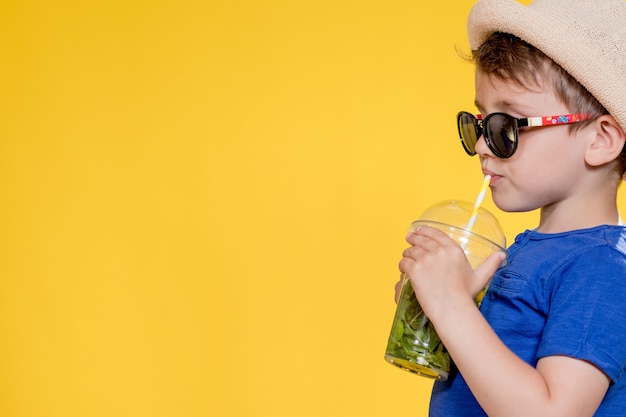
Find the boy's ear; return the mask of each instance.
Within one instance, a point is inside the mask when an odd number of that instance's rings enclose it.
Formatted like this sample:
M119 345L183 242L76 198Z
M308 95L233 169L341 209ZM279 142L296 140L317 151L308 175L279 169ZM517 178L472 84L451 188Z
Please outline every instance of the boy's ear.
M626 133L611 115L602 115L593 122L594 131L594 135L589 144L585 157L585 162L591 166L600 166L609 163L619 157L623 149L626 142Z

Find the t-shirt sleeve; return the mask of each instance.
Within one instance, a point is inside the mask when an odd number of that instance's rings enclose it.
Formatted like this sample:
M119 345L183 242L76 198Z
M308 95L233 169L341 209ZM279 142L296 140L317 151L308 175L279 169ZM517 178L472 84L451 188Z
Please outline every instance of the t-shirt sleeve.
M626 257L617 250L607 247L598 247L587 250L573 259L562 264L546 283L545 291L550 304L547 321L537 353L537 360L545 356L563 355L587 361L599 367L614 383L622 377L626 363Z

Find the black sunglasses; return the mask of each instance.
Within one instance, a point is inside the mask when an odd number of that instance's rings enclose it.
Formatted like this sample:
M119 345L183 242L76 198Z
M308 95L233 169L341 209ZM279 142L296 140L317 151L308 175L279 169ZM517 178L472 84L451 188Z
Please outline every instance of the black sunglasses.
M489 114L483 119L481 114L475 115L463 111L457 114L458 132L463 146L467 154L471 156L476 154L475 146L479 138L484 135L485 142L494 155L500 158L509 158L515 153L518 143L518 132L520 127L551 126L570 124L593 119L593 114L572 114L555 116L522 118L516 118L508 114L500 112Z

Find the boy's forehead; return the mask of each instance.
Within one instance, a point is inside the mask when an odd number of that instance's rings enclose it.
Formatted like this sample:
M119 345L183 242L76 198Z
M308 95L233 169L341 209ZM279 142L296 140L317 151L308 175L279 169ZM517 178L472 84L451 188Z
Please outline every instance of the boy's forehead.
M476 74L475 97L474 105L482 112L487 110L492 111L509 111L523 115L533 115L542 108L549 107L547 108L561 107L560 101L551 89L531 84L527 85L521 85L517 82L513 80L501 79L491 74L486 74L477 70ZM548 84L544 82L544 87Z
M546 77L539 74L533 77L524 77L519 79L499 77L495 74L486 73L482 71L478 70L475 73L475 87L476 91L487 88L508 93L522 94L526 92L537 93L552 92L551 84L545 79Z

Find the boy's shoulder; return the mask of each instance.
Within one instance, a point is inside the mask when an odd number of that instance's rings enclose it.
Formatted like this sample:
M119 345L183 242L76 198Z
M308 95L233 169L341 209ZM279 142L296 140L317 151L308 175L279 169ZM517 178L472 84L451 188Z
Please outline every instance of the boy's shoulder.
M587 271L601 269L606 273L626 276L626 227L604 225L591 228L553 234L545 234L532 230L528 230L517 236L514 243L508 250L508 257L511 268L510 272L527 276L539 276L548 277L566 269L570 271L576 270L583 274Z
M593 247L612 247L618 250L626 252L626 226L620 225L600 225L600 226L557 233L548 234L539 232L535 230L527 230L519 234L516 238L513 246L517 246L533 248L537 246L568 247L577 248L580 250L587 250Z

